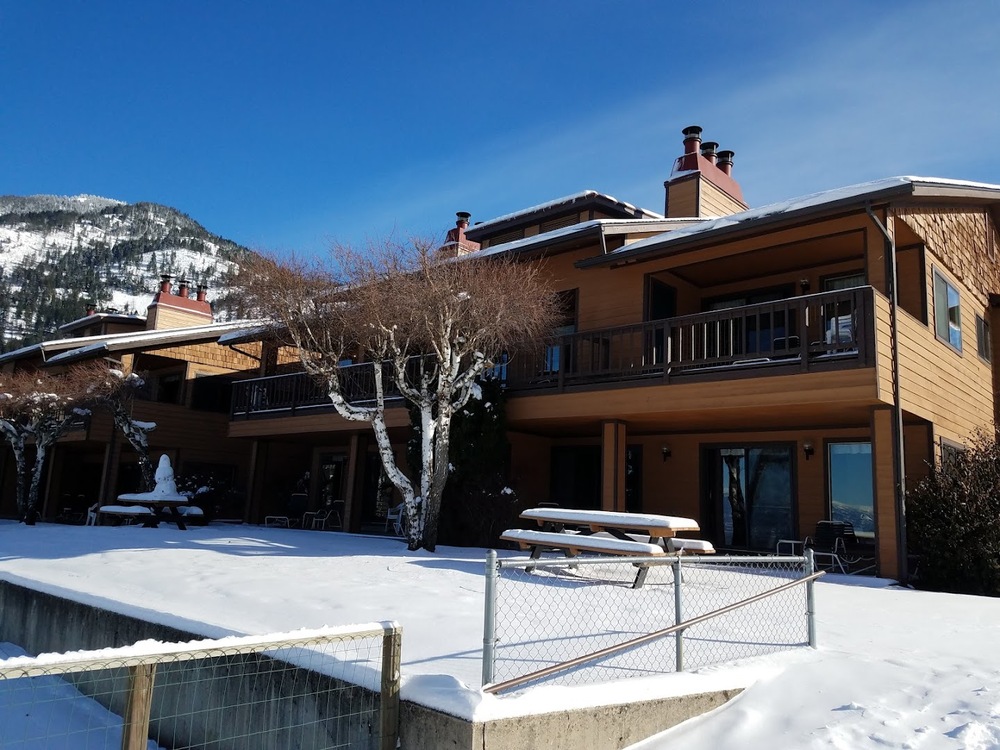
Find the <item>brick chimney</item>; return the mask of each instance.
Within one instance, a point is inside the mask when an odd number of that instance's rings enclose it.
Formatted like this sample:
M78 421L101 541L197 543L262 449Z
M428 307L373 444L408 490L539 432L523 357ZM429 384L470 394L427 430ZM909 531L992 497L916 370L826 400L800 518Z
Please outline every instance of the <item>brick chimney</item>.
M480 243L468 240L465 235L465 230L469 225L471 214L467 212L456 212L457 219L455 228L451 229L447 232L445 244L438 251L443 257L456 257L478 251L481 247Z
M197 286L197 299L192 299L189 295L190 282L184 277L179 280L176 295L171 290L171 275L162 275L159 288L147 310L146 329L164 329L197 326L211 324L213 320L212 308L206 299L206 290L204 285Z
M672 218L711 218L747 210L740 186L732 177L732 150L718 151L719 144L713 141L702 141L702 127L690 126L683 129L683 154L674 161L669 179L664 182L665 194L665 216Z

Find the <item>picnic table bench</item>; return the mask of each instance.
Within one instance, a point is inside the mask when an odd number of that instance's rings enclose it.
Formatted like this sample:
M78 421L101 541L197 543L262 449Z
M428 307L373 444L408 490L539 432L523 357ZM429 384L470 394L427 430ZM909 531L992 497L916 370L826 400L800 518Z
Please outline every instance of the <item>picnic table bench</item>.
M125 520L130 522L134 521L141 520L144 526L149 526L157 524L154 512L149 508L141 506L123 505L116 505L110 504L97 507L95 514L94 525L100 525L100 516L108 516Z
M526 510L521 515L522 519L535 521L542 530L510 529L501 534L501 540L517 543L521 550L530 550L531 559L538 559L544 550L560 550L568 557L573 557L584 551L611 555L651 557L674 556L686 553L711 554L715 551L711 543L703 540L674 538L678 531L699 531L698 523L692 519L662 515L545 507ZM632 588L642 587L651 562L635 562L638 571ZM648 537L648 541L642 541L641 536Z

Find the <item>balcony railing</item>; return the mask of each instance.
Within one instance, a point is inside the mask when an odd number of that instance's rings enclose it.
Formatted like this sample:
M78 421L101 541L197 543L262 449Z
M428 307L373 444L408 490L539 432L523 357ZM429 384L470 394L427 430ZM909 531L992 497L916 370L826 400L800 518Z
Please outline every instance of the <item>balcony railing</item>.
M614 328L565 335L508 353L493 372L511 390L556 389L593 384L637 381L662 382L759 374L766 369L782 373L850 367L870 367L874 362L874 300L871 286L797 297ZM303 409L332 408L326 389L304 372L234 382L231 417L242 418L293 413ZM351 403L364 403L374 400L374 371L369 363L341 367L345 395ZM388 399L400 399L386 367L384 387Z
M666 379L699 375L721 377L744 370L776 367L786 371L870 366L874 356L873 291L870 286L834 291L612 328L571 334L511 354L504 366L506 386L511 389L565 387L592 383Z
M326 386L304 372L245 380L233 383L231 418L285 414L305 409L333 408ZM370 363L359 363L340 367L340 376L342 391L347 401L354 404L363 405L374 401L375 395L374 369ZM390 370L387 366L383 371L383 391L387 400L397 400L401 397L392 379ZM419 359L414 357L414 366L419 367Z

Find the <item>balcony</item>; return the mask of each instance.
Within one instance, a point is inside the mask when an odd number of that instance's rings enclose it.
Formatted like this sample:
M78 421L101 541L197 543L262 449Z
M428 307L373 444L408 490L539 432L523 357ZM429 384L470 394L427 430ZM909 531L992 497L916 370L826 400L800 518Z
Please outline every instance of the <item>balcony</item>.
M860 287L613 328L575 333L509 353L493 371L512 393L544 389L557 390L585 388L605 384L638 385L745 377L873 366L875 357L874 294L872 287ZM232 419L289 415L302 410L333 409L325 389L303 372L233 383ZM356 364L340 369L349 402L364 403L374 399L373 370L369 364ZM384 386L387 398L400 399L395 387L387 379Z
M782 300L563 336L546 344L512 354L500 369L510 390L563 389L594 384L726 378L765 375L765 371L796 372L874 365L874 332L873 291L871 286L790 298Z
M231 419L275 416L286 416L307 410L334 410L327 389L306 372L296 373L245 380L232 383ZM340 376L345 396L350 403L363 405L373 402L375 393L374 370L369 362L340 367ZM383 373L383 389L387 401L401 400L398 390L388 375L388 367Z

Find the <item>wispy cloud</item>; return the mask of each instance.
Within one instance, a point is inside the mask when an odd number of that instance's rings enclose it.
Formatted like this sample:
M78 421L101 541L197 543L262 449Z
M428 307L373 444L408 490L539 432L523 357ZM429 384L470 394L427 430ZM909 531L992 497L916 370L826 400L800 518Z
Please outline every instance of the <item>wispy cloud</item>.
M737 151L735 172L750 203L757 205L797 195L896 174L920 174L1000 182L1000 107L993 78L1000 65L999 24L981 3L935 3L892 4L891 12L874 12L865 4L820 28L804 29L792 43L753 61L727 60L716 68L702 70L696 80L681 76L595 112L583 101L565 102L565 120L554 125L551 120L488 138L463 131L461 119L441 123L455 132L456 151L447 159L414 159L380 180L356 185L348 201L305 222L348 240L392 230L434 235L444 233L455 210L470 210L479 220L586 188L595 188L655 210L662 209L662 183L681 148L680 128L691 123L704 125L707 137ZM619 54L612 62L630 73L628 54Z

